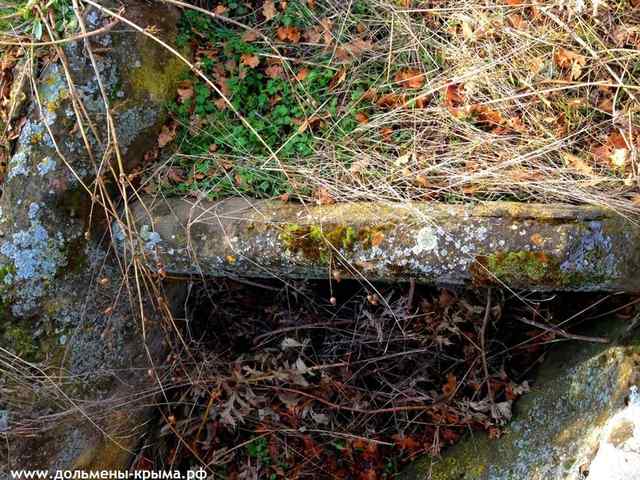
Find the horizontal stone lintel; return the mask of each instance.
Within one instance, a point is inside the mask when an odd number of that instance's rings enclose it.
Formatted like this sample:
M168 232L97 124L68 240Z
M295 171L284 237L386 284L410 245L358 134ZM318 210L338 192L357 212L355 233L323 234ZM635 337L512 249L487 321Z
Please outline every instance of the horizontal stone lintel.
M600 207L492 202L473 205L454 205L438 203L354 203L319 206L271 201L252 201L236 198L215 202L184 199L146 199L134 211L148 255L155 256L166 272L173 275L234 276L328 279L337 269L342 277L380 281L399 281L413 279L419 282L446 285L496 285L537 290L606 291L640 291L640 256L638 252L640 229L634 223L611 211Z

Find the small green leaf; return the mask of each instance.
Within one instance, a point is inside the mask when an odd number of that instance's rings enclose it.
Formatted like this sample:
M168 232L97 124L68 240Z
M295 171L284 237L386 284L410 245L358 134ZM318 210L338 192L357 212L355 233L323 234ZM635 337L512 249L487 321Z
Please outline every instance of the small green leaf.
M32 33L35 39L40 40L42 39L43 31L43 26L40 20L36 20L33 24L33 28Z

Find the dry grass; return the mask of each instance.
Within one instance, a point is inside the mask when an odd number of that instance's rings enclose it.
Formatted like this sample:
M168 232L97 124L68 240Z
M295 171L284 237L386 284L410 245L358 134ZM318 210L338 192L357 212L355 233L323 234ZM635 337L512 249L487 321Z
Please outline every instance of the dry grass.
M304 25L300 42L280 41L273 34L275 27L264 20L244 26L256 28L261 34L256 43L267 52L261 57L277 56L288 81L296 84L295 74L305 65L321 65L336 72L329 94L339 99L337 112L329 117L311 94L297 98L311 123L322 115L322 126L311 129L315 138L313 155L279 155L279 148L301 132L295 131L272 147L275 156L252 156L239 150L190 158L179 155L173 159L174 164L197 164L207 160L215 164L240 165L277 175L284 173L293 192L305 200L314 197L321 202L367 200L440 200L457 202L508 198L526 202L562 202L607 205L626 214L637 211L638 193L637 165L639 13L629 0L601 2L595 15L590 7L578 12L572 2L404 2L369 0L362 2L317 1L303 11ZM344 130L342 120L364 112L355 129ZM322 32L320 38L307 35L311 31Z

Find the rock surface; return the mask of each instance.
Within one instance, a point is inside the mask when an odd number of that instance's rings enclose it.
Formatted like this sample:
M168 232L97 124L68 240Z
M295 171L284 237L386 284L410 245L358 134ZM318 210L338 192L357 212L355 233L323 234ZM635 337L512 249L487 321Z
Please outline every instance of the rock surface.
M594 480L600 479L615 480L640 480L640 393L637 386L633 386L630 393L628 405L607 422L602 432L596 456L589 466L588 473L588 478Z
M65 45L64 60L53 61L38 75L37 88L10 164L0 204L0 294L3 314L0 320L0 431L7 440L0 442L0 478L7 478L9 468L125 468L139 440L148 412L148 403L155 397L156 379L145 372L165 352L159 315L147 304L132 310L123 270L99 241L86 241L89 229L99 238L99 221L88 222L92 183L97 174L104 175L115 162L106 132L105 105L84 41ZM164 103L173 97L172 88L184 68L156 43L120 25L105 34L90 38L91 46L96 53L97 65L114 116L119 146L126 168L139 162L143 153L156 142L157 134L164 119ZM128 2L125 15L145 25L156 25L162 37L176 36L178 12L168 6L142 2ZM88 30L98 29L110 20L92 8L84 15ZM88 148L81 135L72 98L82 99ZM146 317L144 335L139 320L141 313ZM73 82L71 87L66 80L65 63ZM181 292L168 291L169 301ZM116 1L99 3L117 8Z
M507 427L507 433L498 440L490 440L484 435L469 437L446 452L441 459L425 458L417 462L403 474L403 480L584 480L588 474L589 480L638 480L640 473L638 442L640 437L637 394L635 389L640 380L640 331L629 335L625 333L627 325L620 321L603 319L594 333L619 339L610 345L587 345L583 343L556 347L545 362L531 391L515 404L514 420Z
M556 205L530 205L501 202L481 205L455 205L420 203L396 205L369 203L355 203L315 207L266 201L250 202L236 198L216 203L178 199L145 199L146 208L139 207L136 213L140 227L154 235L153 250L157 251L165 270L174 274L247 275L259 277L277 275L325 279L330 275L330 269L342 270L342 276L392 281L413 278L420 282L447 284L506 285L510 287L546 290L638 290L640 286L640 256L638 250L627 248L640 240L640 229L611 212L599 208Z

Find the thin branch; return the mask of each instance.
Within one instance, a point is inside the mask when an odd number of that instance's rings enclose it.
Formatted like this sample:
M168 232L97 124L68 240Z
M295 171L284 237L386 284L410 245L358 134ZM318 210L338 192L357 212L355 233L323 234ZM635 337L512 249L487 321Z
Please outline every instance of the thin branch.
M611 341L607 338L601 337L587 336L575 334L572 334L558 327L551 325L539 323L539 322L525 318L526 317L520 317L519 320L524 323L541 329L555 334L562 337L569 339L589 342L606 344Z

